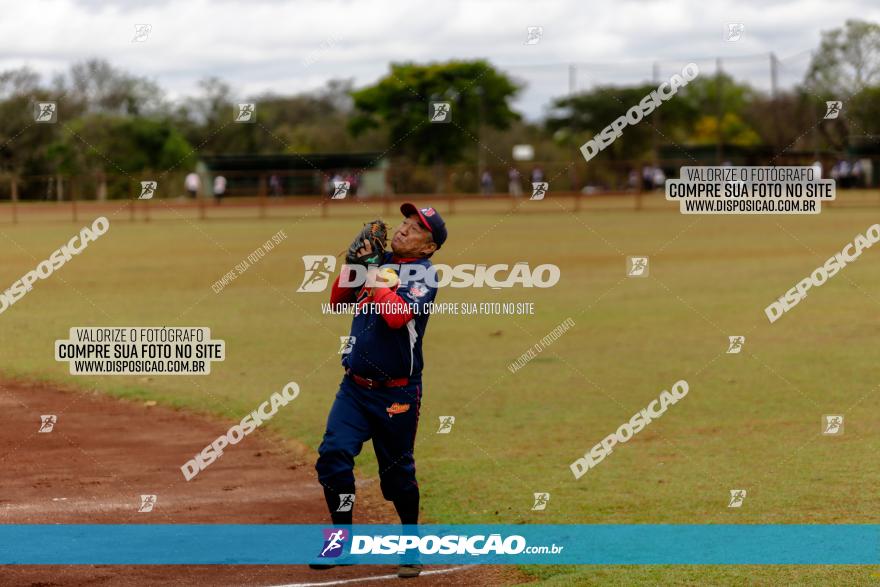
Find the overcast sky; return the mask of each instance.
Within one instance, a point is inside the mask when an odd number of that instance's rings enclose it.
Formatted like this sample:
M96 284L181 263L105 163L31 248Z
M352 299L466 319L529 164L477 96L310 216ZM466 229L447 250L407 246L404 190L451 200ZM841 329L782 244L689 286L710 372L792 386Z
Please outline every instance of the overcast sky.
M649 81L654 61L661 62L661 77L667 77L689 61L696 61L703 71L713 71L716 56L733 75L763 88L769 87L769 52L774 52L781 60L780 81L784 86L800 80L823 31L841 26L848 17L880 22L880 3L875 0L732 0L620 0L612 2L565 0L502 1L498 0L329 0L311 1L249 0L184 0L173 2L73 0L1 1L4 16L0 23L0 69L27 65L46 75L66 70L72 62L93 57L105 58L115 65L155 80L173 97L195 93L196 81L212 74L230 82L239 98L266 91L286 93L316 89L332 78L353 78L357 87L374 81L387 71L389 62L407 60L426 61L484 57L529 85L516 104L530 119L541 115L550 98L569 92L569 63L578 64L575 80L579 90L600 83ZM528 26L543 26L543 36L538 44L525 45ZM145 42L133 42L136 24L149 24L152 30ZM744 24L741 40L727 41L727 23Z

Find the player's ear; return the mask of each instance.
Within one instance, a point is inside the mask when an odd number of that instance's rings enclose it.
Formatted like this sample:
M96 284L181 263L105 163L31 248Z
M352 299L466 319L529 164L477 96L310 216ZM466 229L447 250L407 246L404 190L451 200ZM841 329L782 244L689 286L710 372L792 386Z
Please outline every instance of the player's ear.
M437 250L437 246L435 242L431 241L427 242L422 250L423 256L427 257L433 254Z

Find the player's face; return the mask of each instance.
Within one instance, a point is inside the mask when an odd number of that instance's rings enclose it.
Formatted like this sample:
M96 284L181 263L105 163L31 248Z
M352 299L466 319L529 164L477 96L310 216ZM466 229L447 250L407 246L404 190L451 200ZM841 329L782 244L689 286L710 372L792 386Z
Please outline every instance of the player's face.
M430 231L421 224L417 215L413 214L406 218L397 229L392 239L391 247L395 255L399 257L424 257L432 253L436 250L436 245L433 241Z

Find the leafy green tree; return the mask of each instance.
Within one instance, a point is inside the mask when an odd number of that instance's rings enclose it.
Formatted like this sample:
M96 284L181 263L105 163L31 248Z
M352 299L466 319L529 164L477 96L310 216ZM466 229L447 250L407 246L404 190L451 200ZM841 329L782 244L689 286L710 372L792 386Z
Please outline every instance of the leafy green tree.
M746 120L744 114L757 94L747 85L738 83L723 72L720 76L710 75L697 77L663 103L637 125L627 126L622 137L604 150L611 159L635 159L648 157L653 146L667 143L688 144L712 143L718 140L718 111L722 111L721 136L722 142L734 144L755 144L761 141L760 136ZM546 121L547 128L561 142L576 148L600 132L657 88L654 83L628 87L602 86L576 95L558 99L553 102Z
M851 98L848 105L849 116L858 121L857 134L863 134L867 136L874 135L880 135L880 85L874 85L863 89L856 95Z
M67 75L56 80L55 93L63 98L69 119L81 112L138 116L143 115L154 115L163 111L165 106L162 89L155 83L143 77L135 76L114 67L104 60L98 59L92 59L72 65Z
M778 92L776 96L759 95L750 100L743 113L742 118L759 136L759 143L772 146L776 153L791 150L795 151L812 149L812 133L803 132L816 126L816 99L801 88L795 88L791 90Z
M45 88L41 87L39 75L27 67L0 72L0 181L3 197L18 199L20 192L26 196L29 191L24 183L24 177L44 175L51 171L46 159L47 147L58 135L58 124L35 124L33 114L34 102L51 100L52 96Z
M234 100L229 85L216 78L210 78L200 82L201 94L185 101L174 113L176 124L191 143L201 145L200 152L207 154L260 154L365 151L383 150L384 141L379 140L374 131L356 139L348 131L348 119L352 111L351 82L346 80L332 80L319 90L293 95L265 94ZM257 124L232 124L235 103L239 102L256 102Z
M733 113L727 113L722 117L720 133L724 144L743 146L753 146L761 143L761 137L737 115ZM715 144L719 138L718 116L702 116L695 125L692 140L695 144Z
M81 190L94 187L99 197L129 197L140 179L155 179L172 170L186 169L194 164L196 155L191 146L170 120L162 118L131 117L105 114L92 114L83 116L65 125L61 138L50 147L49 154L62 172L80 177L82 182Z
M814 118L820 118L825 112L825 101L840 100L844 102L843 116L835 120L824 120L817 128L825 145L842 150L857 136L870 139L880 130L880 105L877 100L880 86L880 25L860 20L846 20L844 27L823 32L819 48L814 54L803 86L815 99Z
M400 63L392 64L390 73L374 84L352 93L355 110L350 122L350 130L357 136L369 129L378 128L387 132L388 142L393 153L403 155L418 163L440 164L460 161L480 147L478 143L481 127L506 128L520 116L511 109L510 102L518 93L521 88L503 73L497 70L484 60L472 60L430 64ZM451 102L452 123L431 123L428 118L431 101Z
M551 106L546 122L547 128L557 140L575 149L593 137L618 118L625 115L628 109L639 104L643 97L656 89L656 85L645 84L631 87L601 86L576 95L555 100ZM627 127L621 140L617 140L602 152L612 159L633 159L647 156L655 141L664 142L668 140L685 141L687 134L686 130L697 119L698 111L694 104L680 100L680 94L663 103L637 125Z
M819 48L814 54L806 76L806 84L810 90L820 94L835 95L841 100L854 95L866 86L880 84L880 25L860 20L846 20L844 27L823 32Z

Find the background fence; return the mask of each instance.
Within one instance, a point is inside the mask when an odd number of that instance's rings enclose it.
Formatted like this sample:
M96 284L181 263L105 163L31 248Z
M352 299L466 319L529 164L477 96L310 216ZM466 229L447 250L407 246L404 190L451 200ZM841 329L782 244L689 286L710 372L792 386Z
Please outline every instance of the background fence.
M147 222L154 221L198 221L276 219L312 219L373 216L386 218L395 216L401 203L408 201L436 207L443 216L461 214L597 213L619 211L662 213L679 213L679 204L665 200L663 190L628 191L587 194L579 192L551 192L542 200L530 200L528 196L513 197L508 194L479 195L458 193L436 195L414 194L364 198L352 197L341 200L333 200L326 196L296 197L291 196L223 199L221 203L203 198L194 200L168 199L109 201L20 202L0 204L0 224L48 222L66 222L83 223L101 215L110 216L113 221ZM880 190L837 190L837 201L823 202L822 209L857 208L880 208Z

